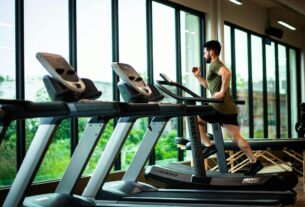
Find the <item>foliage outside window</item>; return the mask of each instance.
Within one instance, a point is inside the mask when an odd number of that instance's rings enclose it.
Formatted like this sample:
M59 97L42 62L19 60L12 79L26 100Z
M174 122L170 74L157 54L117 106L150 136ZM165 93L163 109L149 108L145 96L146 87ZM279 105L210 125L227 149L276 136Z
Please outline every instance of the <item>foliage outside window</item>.
M16 92L15 55L15 10L14 12L15 3L14 1L6 0L0 0L0 55L0 98L7 99L15 99L16 97L15 90ZM16 122L13 122L9 127L5 137L0 146L0 188L11 184L16 174L16 164L17 166L16 157Z

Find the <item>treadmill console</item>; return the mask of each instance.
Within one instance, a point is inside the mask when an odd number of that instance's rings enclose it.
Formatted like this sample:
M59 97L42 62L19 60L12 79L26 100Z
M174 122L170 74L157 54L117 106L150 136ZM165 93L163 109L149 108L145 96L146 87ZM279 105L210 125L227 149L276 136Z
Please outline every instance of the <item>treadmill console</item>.
M130 103L140 103L157 102L161 101L164 97L153 84L146 84L139 74L136 71L133 67L127 64L121 63L114 63L113 62L112 67L115 73L120 77L122 81L121 80L118 84L119 91L125 102Z
M79 93L81 93L85 91L86 87L84 83L77 75L75 71L67 62L62 56L56 54L46 53L40 53L40 52L35 55L40 62L46 69L52 77L68 88L72 91Z
M147 85L146 84L141 77L136 71L133 67L127 64L121 63L113 63L112 66L113 69L118 76L131 87L144 96L150 96L152 92L149 86Z
M47 75L43 77L43 80L47 91L50 97L53 101L57 101L76 102L85 99L96 99L101 96L102 92L98 91L94 84L91 80L83 78L79 78L77 74L74 70L62 56L56 54L46 53L37 53L36 57L48 72L51 76L51 77Z

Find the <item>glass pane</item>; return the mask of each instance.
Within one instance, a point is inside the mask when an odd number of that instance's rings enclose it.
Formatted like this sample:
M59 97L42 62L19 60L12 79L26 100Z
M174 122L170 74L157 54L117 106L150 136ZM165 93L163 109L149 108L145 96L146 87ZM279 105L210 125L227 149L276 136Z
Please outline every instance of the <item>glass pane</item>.
M296 50L292 49L289 49L289 61L290 81L290 85L291 103L291 109L290 107L291 113L291 127L292 137L298 137L297 133L295 129L295 124L297 123L298 119L298 107L300 106L297 106L297 70L296 61L297 63L296 56Z
M119 47L120 55L120 62L126 63L131 65L141 76L147 82L147 64L146 29L146 1L130 0L119 0L119 35L120 49ZM138 146L142 139L147 128L147 118L143 118L136 121L135 125L128 136L127 140L123 147L121 152L122 168L123 170L127 168L132 160L134 155L138 148Z
M120 49L119 47L120 55L120 62L129 64L134 67L144 80L147 80L147 63L146 28L146 1L130 0L119 0L119 37Z
M254 138L263 138L264 136L264 125L263 104L263 67L262 46L262 38L254 35L251 35L251 43L252 49L251 47L252 63L252 75L253 97L253 114L254 134Z
M227 68L231 69L232 67L232 62L231 58L232 60L231 47L231 27L227 25L225 25L224 30L224 42L225 40L224 49L225 64L227 67ZM232 82L231 83L232 85Z
M25 55L25 98L34 101L44 101L49 100L49 98L42 81L42 76L48 73L46 71L38 61L35 56L37 52L46 52L60 54L68 60L68 1L56 0L46 0L42 1L38 0L25 0L24 5ZM61 177L69 160L70 148L70 123L67 119L61 126L55 136L39 171L35 179L35 182L48 179L56 179ZM37 119L26 120L26 140L27 146L30 144L33 137L39 124Z
M102 95L99 99L106 100L113 100L112 87L112 71L111 67L112 59L112 44L111 21L111 0L77 0L77 41L78 51L77 49L78 72L79 76L93 80L97 88L102 91Z
M241 132L243 136L248 137L249 137L249 118L248 113L249 115L248 98L248 56L247 37L247 33L237 29L235 29L235 47L236 55L235 53L236 61L236 81L237 99L239 100L243 100L246 102L245 105L238 106L239 110L239 115L238 120L241 127Z
M160 80L160 73L165 73L169 75L172 80L176 80L176 56L175 33L175 10L167 6L154 2L153 3L153 53L154 63L153 61L154 69L154 80Z
M286 47L282 45L278 45L278 56L279 76L279 83L280 103L280 121L281 137L288 137L288 107L287 100L288 102L287 93L287 62L286 51Z
M153 61L154 69L154 80L161 80L159 74L162 73L168 74L172 80L176 80L176 57L175 34L175 11L173 8L154 2L153 3L153 53L154 63ZM177 125L177 119L172 119L167 125L162 135L157 144L155 149L156 161L158 163L162 162L163 163L170 162L173 160L177 161L177 148L173 140L177 133L176 129ZM170 102L175 102L175 100L170 100Z
M94 83L98 90L102 91L102 96L98 99L109 101L113 100L112 85L112 71L111 67L112 59L112 42L111 19L111 0L77 0L77 44L78 48L77 53L78 68L77 68L79 76L91 79ZM84 173L86 175L90 175L93 171L113 130L113 122L111 121L107 126L99 141L87 166ZM87 118L78 118L79 134L79 138L82 138L82 135L88 120Z
M182 84L184 85L194 92L200 95L201 87L199 83L193 75L192 70L193 67L200 67L200 56L204 54L200 54L200 30L199 32L200 26L200 19L198 16L192 15L182 11L180 12L181 30L181 52L182 74Z
M200 42L200 17L182 11L180 12L181 30L181 54L182 72L181 70L182 76L182 84L197 94L201 96L201 85L197 80L192 73L192 67L200 67L200 56L204 54L200 54L200 48L202 45ZM189 137L189 130L187 126L186 118L183 118L184 137ZM186 157L190 153L185 153ZM188 97L190 95L184 94Z
M15 3L12 1L4 0L0 0L0 34L1 32L0 39L0 98L7 99L12 99L16 98L15 89L16 91L15 56ZM0 163L2 163L0 166L0 187L10 185L12 182L16 174L16 122L12 122L0 146Z
M275 138L276 136L276 83L275 76L276 78L275 71L275 46L273 41L270 45L266 45L266 62L267 82L267 99L268 109L267 107L268 113L268 138Z
M15 60L15 2L8 0L0 0L0 42L0 98L7 99L16 99L15 89L16 91L16 87ZM16 174L16 122L11 123L9 128L4 139L0 145L0 187L11 185L14 178Z

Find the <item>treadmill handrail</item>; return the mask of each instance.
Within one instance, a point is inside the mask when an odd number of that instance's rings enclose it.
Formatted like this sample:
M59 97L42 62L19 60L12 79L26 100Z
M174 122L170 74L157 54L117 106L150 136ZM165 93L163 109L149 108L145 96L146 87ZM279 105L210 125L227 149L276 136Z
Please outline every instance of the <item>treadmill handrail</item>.
M156 86L165 93L174 98L178 100L185 101L190 101L206 103L223 103L223 100L219 99L205 98L201 97L190 90L184 86L178 83L174 82L170 82L157 80L156 82ZM194 97L184 97L173 93L162 85L176 86L177 88L181 89L189 94Z
M66 116L69 114L69 110L68 105L64 102L59 101L55 102L34 102L26 100L16 100L4 99L0 99L0 107L2 112L1 115L0 119L0 123L8 123L13 120L22 119L41 117L55 117Z

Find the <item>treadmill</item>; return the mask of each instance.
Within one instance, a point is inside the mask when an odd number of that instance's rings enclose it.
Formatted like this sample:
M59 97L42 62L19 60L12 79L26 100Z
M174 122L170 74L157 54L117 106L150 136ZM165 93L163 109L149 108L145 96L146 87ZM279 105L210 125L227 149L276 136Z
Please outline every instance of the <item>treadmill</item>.
M91 80L87 79L80 79L64 58L56 54L44 53L37 53L37 57L52 77L48 76L44 76L44 82L50 97L54 100L59 102L44 103L38 104L26 101L22 101L22 105L17 101L5 101L6 105L1 104L1 108L2 126L8 126L8 117L11 120L38 117L49 117L43 118L19 171L4 202L4 207L27 206L95 206L94 202L72 194L73 190L85 167L108 121L113 118L122 117L118 122L118 126L124 125L125 132L117 128L114 132L112 136L116 136L121 133L128 133L136 119L142 117L155 115L160 113L159 104L131 104L116 102L93 101L102 94L96 88ZM38 196L28 197L23 201L27 189L31 183L39 167L53 137L59 125L63 119L75 117L92 117L89 121L86 127L82 138L77 146L67 170L64 175L54 194L49 194ZM23 106L18 110L12 106L12 102ZM122 147L117 143L107 143L111 147Z
M218 189L245 190L259 190L282 191L289 193L292 188L296 186L298 179L297 175L292 172L266 173L257 174L252 176L247 176L242 173L228 173L228 172L224 150L224 144L221 129L219 123L212 123L213 135L216 146L218 150L217 155L217 160L219 168L219 172L213 171L208 171L202 181L199 182L193 181L193 174L194 169L184 165L173 165L168 167L156 166L150 166L146 171L146 176L159 180L161 180L171 186L188 186L194 188ZM160 90L177 100L183 101L191 104L190 100L194 99L192 104L195 104L196 100L199 96L187 88L180 84L173 81L164 74L160 74L164 81L157 81L156 85ZM164 86L172 86L192 96L187 98L173 93ZM189 126L197 126L193 119L187 116L187 122ZM177 174L177 176L166 176L169 174ZM192 130L190 134L192 137ZM194 166L195 169L197 166Z
M209 186L215 183L212 177L207 177L205 173L201 151L201 146L197 121L197 115L205 114L212 116L216 112L208 105L186 105L186 116L191 118L196 125L191 125L191 142L195 168L194 174L191 178L181 176L179 172L170 171L166 169L158 172L165 178L172 177L176 179L184 181L184 186L180 186L175 189L158 189L143 183L138 182L138 177L155 145L169 119L175 116L165 117L154 117L150 123L149 128L142 141L136 153L132 162L126 172L121 181L105 182L105 172L109 172L105 165L98 164L97 168L81 196L93 200L97 205L105 203L106 201L121 204L134 203L179 205L190 206L215 205L222 205L226 204L235 205L246 205L270 206L294 203L295 199L296 193L292 191L267 191L261 188L260 191L253 190L253 186L257 186L258 182L263 183L267 180L260 176L251 177L247 176L243 176L244 182L242 183L245 188L250 188L246 191L238 188L241 184L235 185L237 175L221 176L218 179L218 185L224 186L221 182L232 189L213 189L199 188L202 186ZM130 97L137 97L141 95L136 88L144 81L130 65L122 63L113 63L112 68L120 77L124 81L119 83L119 90L126 101ZM192 98L183 98L191 102L199 102L217 101L198 97ZM150 84L151 92L156 92L155 88ZM190 181L195 184L190 187L186 184ZM103 154L110 154L110 151L105 150ZM293 179L291 186L295 186L295 182ZM176 116L179 116L180 111L176 111ZM183 190L181 187L188 188ZM110 161L114 161L113 157ZM102 162L103 156L100 161Z
M23 164L12 187L6 199L4 206L9 207L18 206L22 203L23 206L31 207L45 206L43 207L72 206L96 206L96 203L89 199L73 194L75 186L85 168L94 149L104 129L107 122L112 118L121 117L107 145L105 150L111 153L104 153L99 164L107 166L108 172L100 175L106 176L110 170L112 161L109 161L108 156L116 157L123 144L123 141L128 134L137 118L174 114L177 110L181 116L186 114L185 106L182 104L165 104L161 105L153 103L148 104L138 103L110 102L95 101L91 100L100 96L101 92L97 91L93 83L88 79L80 79L63 57L55 54L45 53L37 53L37 57L52 77L46 75L43 79L48 92L52 100L59 100L67 102L69 112L62 118L81 117L93 117L89 121L86 127L82 138L76 148L68 167L54 193L31 196L24 199L23 204L22 202L26 189L30 184L38 168L54 132L49 135L35 136L34 140L41 140L47 144L38 146L45 152L39 152L34 150L30 150L25 159L27 164ZM144 85L139 87L139 91L146 95L139 98L147 100L154 101L164 97L158 93L151 97L151 91ZM110 204L104 203L98 206L136 206L136 204ZM28 154L30 153L35 160L31 160ZM138 100L138 95L133 99ZM153 125L148 131L152 131ZM46 114L50 115L49 110ZM26 168L30 166L31 170ZM145 204L139 204L140 207ZM81 89L85 86L85 90Z

